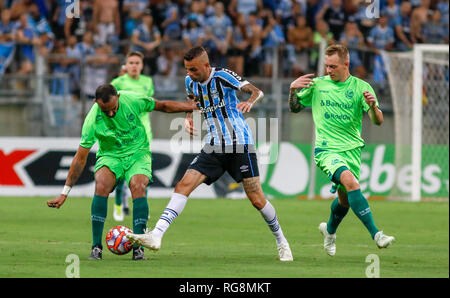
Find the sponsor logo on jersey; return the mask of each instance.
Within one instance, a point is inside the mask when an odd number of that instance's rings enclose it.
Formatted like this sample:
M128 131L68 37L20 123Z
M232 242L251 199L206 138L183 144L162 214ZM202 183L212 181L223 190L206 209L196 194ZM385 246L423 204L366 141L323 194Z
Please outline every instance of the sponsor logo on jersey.
M351 99L354 95L354 91L350 89L348 89L347 91L346 89L345 96L349 99Z
M352 103L340 103L334 102L330 100L321 100L320 103L321 106L334 107L338 107L344 109L353 109L354 104Z

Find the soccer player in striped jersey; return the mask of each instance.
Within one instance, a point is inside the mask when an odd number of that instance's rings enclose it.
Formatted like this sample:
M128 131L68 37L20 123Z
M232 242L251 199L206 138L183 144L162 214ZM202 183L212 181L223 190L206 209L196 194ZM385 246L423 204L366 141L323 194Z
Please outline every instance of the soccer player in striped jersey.
M159 250L163 235L174 220L183 210L191 193L202 183L209 185L213 183L227 171L236 182L242 182L245 191L253 206L260 212L276 239L279 257L280 261L292 261L293 257L288 242L283 233L273 206L265 197L261 187L253 137L250 129L243 116L244 112L249 112L254 104L264 96L263 92L230 70L210 67L208 54L203 47L193 47L184 55L184 63L188 74L185 79L187 95L197 100L199 108L209 128L207 141L200 153L191 163L182 179L178 182L170 201L153 230L144 234L128 234L129 239L136 244L155 250ZM240 91L250 94L248 101L239 102L236 91ZM192 118L188 115L186 121L186 128L192 136L194 131Z

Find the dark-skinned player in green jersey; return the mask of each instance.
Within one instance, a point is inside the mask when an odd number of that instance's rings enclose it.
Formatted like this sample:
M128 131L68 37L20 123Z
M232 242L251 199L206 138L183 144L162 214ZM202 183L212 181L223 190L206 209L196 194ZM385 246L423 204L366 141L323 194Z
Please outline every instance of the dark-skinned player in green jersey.
M117 92L113 85L103 84L96 89L95 102L85 119L83 126L80 144L71 164L66 182L61 194L55 198L47 201L48 207L59 209L64 203L71 189L77 181L85 167L90 148L98 141L99 146L95 168L95 191L91 207L92 235L93 241L90 259L102 260L102 237L104 225L107 214L107 199L119 179L125 179L129 186L133 201L133 233L143 234L147 223L149 211L146 195L146 188L152 176L151 163L151 155L147 133L140 116L144 113L154 110L170 113L179 112L191 112L198 108L194 101L183 102L158 100L141 94L129 91ZM134 246L132 260L144 260L145 256L142 247Z
M333 183L332 192L337 191L338 195L331 205L331 212L328 222L320 222L319 229L324 238L324 248L329 256L334 256L336 252L336 230L350 207L364 225L379 248L386 248L394 241L394 237L386 235L376 227L367 199L363 196L359 182L361 159L361 151L364 146L364 141L361 137L361 132L363 112L367 112L372 123L376 125L381 125L383 121L383 114L380 109L374 90L368 83L351 75L349 71L349 54L347 48L341 45L331 45L326 50L325 65L327 76L314 78L314 74L303 75L292 82L290 86L289 101L290 112L298 113L306 106L311 106L316 132L316 137L314 157L317 166L326 174Z

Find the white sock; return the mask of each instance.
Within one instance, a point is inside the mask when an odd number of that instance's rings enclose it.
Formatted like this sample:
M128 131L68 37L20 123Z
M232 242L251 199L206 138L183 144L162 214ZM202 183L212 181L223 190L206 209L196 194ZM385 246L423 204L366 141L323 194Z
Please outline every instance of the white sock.
M187 197L181 194L173 193L171 199L157 222L155 227L152 231L152 234L156 237L162 238L163 235L166 231L175 218L180 215L184 208L187 202Z
M268 225L273 234L276 238L277 245L278 244L282 242L287 242L286 238L284 236L280 225L279 224L276 214L275 208L273 206L270 202L266 200L266 205L260 210L261 214Z

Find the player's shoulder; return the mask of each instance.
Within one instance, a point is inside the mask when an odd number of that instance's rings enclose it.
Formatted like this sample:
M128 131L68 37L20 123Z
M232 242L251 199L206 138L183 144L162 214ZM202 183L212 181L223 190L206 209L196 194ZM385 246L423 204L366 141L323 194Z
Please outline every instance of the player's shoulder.
M229 80L234 79L240 82L246 81L245 80L245 79L235 72L229 69L219 67L214 69L214 77L219 77L229 81Z
M140 77L147 81L153 81L152 77L151 77L147 75L141 74Z
M362 79L355 76L352 76L352 78L357 85L358 87L362 87L364 88L369 86L370 87L371 87L370 83Z

